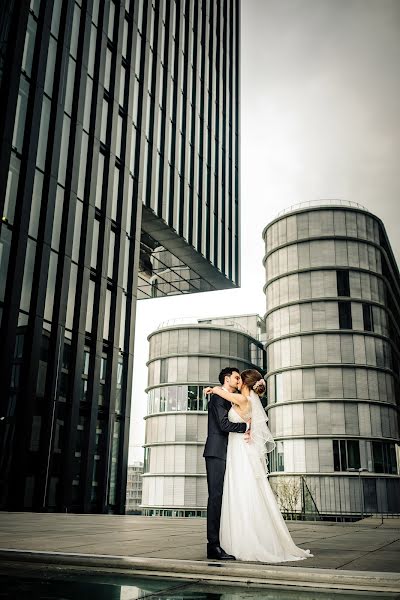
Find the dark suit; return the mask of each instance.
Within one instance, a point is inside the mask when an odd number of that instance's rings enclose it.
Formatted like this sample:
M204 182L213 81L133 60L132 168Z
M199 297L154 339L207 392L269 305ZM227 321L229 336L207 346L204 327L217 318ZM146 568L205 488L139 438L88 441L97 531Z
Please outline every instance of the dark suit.
M233 423L228 420L228 413L232 404L216 394L212 394L209 401L208 408L208 434L203 455L206 460L207 481L208 489L207 520L207 539L210 544L220 545L219 534L222 499L224 478L226 466L226 457L229 432L242 433L246 431L246 423Z

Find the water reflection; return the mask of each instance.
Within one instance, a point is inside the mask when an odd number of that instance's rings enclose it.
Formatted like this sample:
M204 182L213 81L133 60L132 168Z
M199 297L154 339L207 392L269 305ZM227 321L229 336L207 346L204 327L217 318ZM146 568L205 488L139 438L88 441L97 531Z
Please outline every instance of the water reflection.
M379 598L383 600L392 600L396 599L396 594L386 594L359 592L348 592L304 590L264 589L243 588L222 586L206 586L201 582L188 582L154 579L134 579L125 577L54 574L46 572L19 573L12 576L0 574L0 600L12 599L27 600L135 600L143 599L154 600L314 600L361 600L361 598Z

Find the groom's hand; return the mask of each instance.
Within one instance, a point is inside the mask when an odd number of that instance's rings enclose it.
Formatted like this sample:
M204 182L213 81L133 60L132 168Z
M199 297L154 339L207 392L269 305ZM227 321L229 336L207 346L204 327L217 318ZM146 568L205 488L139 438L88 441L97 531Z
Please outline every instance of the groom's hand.
M244 440L247 444L251 439L251 418L246 422L247 428L244 434Z
M203 390L203 392L206 396L207 395L212 393L213 392L213 388L209 386L207 387Z

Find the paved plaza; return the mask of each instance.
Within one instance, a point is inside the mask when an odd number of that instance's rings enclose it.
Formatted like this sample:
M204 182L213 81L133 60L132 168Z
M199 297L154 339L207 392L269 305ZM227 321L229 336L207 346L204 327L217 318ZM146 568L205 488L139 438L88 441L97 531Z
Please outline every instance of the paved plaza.
M231 581L257 582L261 578L309 585L314 584L330 587L341 587L341 583L347 589L379 589L400 592L400 518L369 518L356 523L304 522L287 522L296 545L312 551L314 557L307 560L271 565L256 563L219 563L206 559L206 520L201 518L186 519L134 516L16 513L0 512L0 559L3 565L21 561L48 564L52 563L110 569L131 568L142 573L150 568L155 575L166 574L184 577L202 577L206 580L224 577Z

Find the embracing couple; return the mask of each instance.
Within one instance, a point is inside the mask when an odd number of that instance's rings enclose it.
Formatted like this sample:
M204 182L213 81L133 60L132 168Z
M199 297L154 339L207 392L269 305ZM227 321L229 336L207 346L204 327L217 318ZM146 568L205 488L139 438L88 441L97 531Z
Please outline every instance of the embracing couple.
M300 560L312 556L309 550L303 550L294 544L280 511L267 477L267 454L274 449L275 443L267 424L268 419L260 400L266 390L265 381L256 369L248 369L240 373L237 368L226 367L219 374L220 387L206 388L205 393L210 395L208 407L208 434L203 455L206 461L208 492L207 519L207 558L232 561L236 558L246 561L277 562Z

